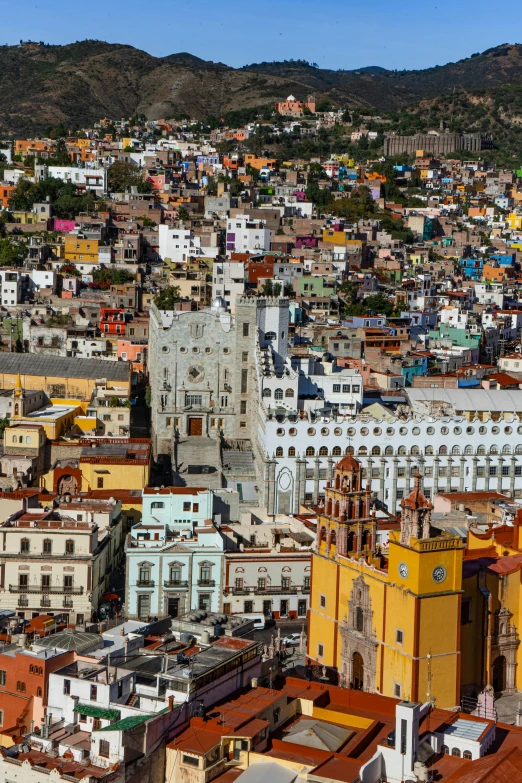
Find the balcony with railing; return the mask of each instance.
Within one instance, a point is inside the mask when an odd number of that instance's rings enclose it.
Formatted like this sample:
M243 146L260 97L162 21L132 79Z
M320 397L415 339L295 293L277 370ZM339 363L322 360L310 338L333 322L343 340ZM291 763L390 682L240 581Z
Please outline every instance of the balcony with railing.
M59 586L39 585L13 585L9 584L9 593L36 594L42 594L59 595L63 594L78 595L83 595L84 589L82 586L76 587L64 585Z
M164 588L188 588L188 580L175 580L166 579L164 582Z
M201 587L214 587L216 583L214 579L198 579L197 584Z
M137 583L137 587L154 587L155 585L155 581L150 579L138 579L136 585Z

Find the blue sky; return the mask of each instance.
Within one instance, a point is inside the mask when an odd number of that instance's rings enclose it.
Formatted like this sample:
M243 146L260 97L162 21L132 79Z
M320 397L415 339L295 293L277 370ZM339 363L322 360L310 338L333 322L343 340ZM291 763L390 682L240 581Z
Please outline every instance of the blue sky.
M220 0L155 0L147 4L140 0L126 0L116 3L111 0L90 0L86 3L63 0L28 0L20 14L14 0L0 0L0 43L17 44L21 38L60 44L90 38L133 45L159 57L185 50L203 58L238 66L264 60L300 58L315 62L321 67L350 69L370 65L392 68L422 68L457 60L501 43L522 40L522 0L391 0Z

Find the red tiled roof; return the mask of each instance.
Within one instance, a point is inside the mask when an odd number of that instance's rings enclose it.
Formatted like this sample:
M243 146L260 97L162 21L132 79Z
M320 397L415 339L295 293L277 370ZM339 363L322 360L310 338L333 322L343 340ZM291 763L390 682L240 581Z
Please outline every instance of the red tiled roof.
M468 762L446 779L445 783L500 783L522 783L522 751L517 747L513 747L504 752L500 751L495 754L483 757L473 762Z

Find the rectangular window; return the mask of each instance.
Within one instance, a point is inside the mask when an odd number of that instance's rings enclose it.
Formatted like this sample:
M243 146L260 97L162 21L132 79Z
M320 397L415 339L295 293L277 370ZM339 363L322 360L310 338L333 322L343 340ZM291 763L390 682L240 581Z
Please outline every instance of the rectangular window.
M97 488L99 489L103 489L104 484L104 480L103 477L98 477L97 480Z
M4 670L0 670L0 684L1 686L5 686L6 684L6 671Z
M186 512L190 512L191 510L191 503L189 502L183 502L183 511Z
M497 476L497 466L490 466L489 471L489 476L492 477Z
M244 601L244 611L247 615L248 614L253 612L253 601L249 600L248 601Z
M244 589L243 588L244 582L243 578L236 578L235 581L235 589L240 590Z
M510 474L510 470L509 466L505 465L503 465L502 468L502 476L509 476Z
M396 631L396 643L399 644L403 644L403 631L398 629Z
M320 596L320 607L322 608L326 608L326 596L322 594Z
M248 322L244 322L243 325L243 337L248 337L249 335L249 329L250 325Z
M258 590L264 590L266 586L266 578L258 578Z
M333 393L340 393L341 391L341 385L339 384L333 384Z
M360 391L360 384L357 384L352 386L352 392L355 393L359 393Z
M2 710L0 710L0 726L3 726L4 722L4 711Z
M71 690L70 685L71 687L71 681L67 679L64 679L63 686L63 691L64 695L70 695Z
M401 685L398 683L394 683L394 697L396 698L400 698L401 696Z
M248 353L249 352L245 351L243 352L242 353L242 362L244 363L248 361Z
M110 742L106 740L100 740L99 745L99 754L100 756L105 758L109 758L110 754Z
M461 624L468 624L472 622L472 598L463 598L461 606Z
M477 477L484 477L485 475L485 467L483 466L478 466L477 469Z
M211 595L207 593L200 593L198 599L198 609L206 611L210 610L211 604Z
M350 385L346 384L343 384L342 389L343 393L350 393Z
M95 685L91 685L90 688L90 700L92 701L96 701L97 699L97 686Z
M282 577L281 582L281 587L283 591L290 589L290 578L288 577Z
M186 405L202 406L202 395L198 394L186 394Z
M247 412L247 401L244 400L240 402L240 413L241 415L245 415Z
M184 754L183 757L183 764L188 765L195 767L199 767L199 758L197 757L189 756Z
M246 394L248 390L248 370L244 368L241 372L241 392L242 394Z
M319 658L322 658L324 655L324 645L319 643L317 646L317 654Z

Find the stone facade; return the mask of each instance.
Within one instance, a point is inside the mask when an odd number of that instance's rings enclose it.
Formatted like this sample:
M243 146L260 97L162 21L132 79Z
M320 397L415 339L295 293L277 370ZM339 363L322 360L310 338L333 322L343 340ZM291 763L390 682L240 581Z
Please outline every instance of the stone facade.
M149 361L153 441L155 454L171 454L174 437L198 436L234 440L250 440L252 436L252 425L257 416L257 380L254 368L257 329L267 320L267 311L278 311L280 300L242 298L237 298L235 316L227 312L222 301L217 298L211 308L195 312L160 311L153 305L151 309L151 327Z

